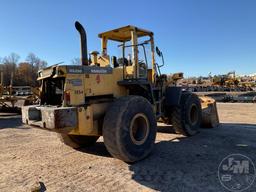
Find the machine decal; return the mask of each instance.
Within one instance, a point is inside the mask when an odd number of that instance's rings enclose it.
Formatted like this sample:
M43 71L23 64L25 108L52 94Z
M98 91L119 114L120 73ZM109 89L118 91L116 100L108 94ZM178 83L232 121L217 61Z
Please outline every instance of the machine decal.
M111 74L112 72L112 68L110 67L106 67L90 66L67 66L67 72L73 74Z
M75 90L74 93L78 95L83 94L83 91L81 90Z
M84 72L84 73L95 74L111 74L112 72L112 68L110 67L100 67L96 66L92 67L93 66L87 67L89 66L83 66Z
M67 79L67 82L68 84L72 84L74 86L82 86L82 80L80 79Z
M73 67L68 67L67 70L68 73L77 74L82 74L83 73L83 69L79 66L71 66Z

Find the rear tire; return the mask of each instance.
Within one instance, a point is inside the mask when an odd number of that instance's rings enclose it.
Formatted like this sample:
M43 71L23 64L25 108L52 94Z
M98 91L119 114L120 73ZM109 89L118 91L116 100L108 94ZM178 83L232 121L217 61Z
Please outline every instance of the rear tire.
M113 103L106 113L104 120L103 127L103 136L105 145L110 154L114 157L122 160L126 162L133 162L138 161L144 158L149 155L153 148L155 140L156 134L156 121L154 113L151 104L144 98L140 96L126 96L118 99Z
M77 149L75 148L88 147L94 145L99 137L100 136L90 136L76 135L72 135L61 133L60 136L60 140L61 138L62 142L71 147Z
M172 124L176 133L182 134L187 136L191 136L196 134L199 130L200 124L201 126L202 115L201 104L200 99L194 94L189 92L186 92L182 93L180 105L172 108L168 119L170 124Z

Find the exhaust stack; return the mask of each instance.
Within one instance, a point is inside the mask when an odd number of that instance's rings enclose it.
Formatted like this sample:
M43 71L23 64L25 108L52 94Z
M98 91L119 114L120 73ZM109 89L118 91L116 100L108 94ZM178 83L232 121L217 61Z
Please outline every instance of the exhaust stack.
M88 58L87 43L86 31L85 30L81 24L77 21L75 22L75 26L77 30L80 34L81 51L81 61L82 65L89 65Z

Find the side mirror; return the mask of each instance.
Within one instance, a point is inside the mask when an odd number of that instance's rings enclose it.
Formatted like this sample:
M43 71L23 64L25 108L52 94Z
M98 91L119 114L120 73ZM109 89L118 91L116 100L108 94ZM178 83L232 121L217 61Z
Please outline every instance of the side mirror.
M159 67L165 66L164 65L164 58L162 53L158 47L156 45L156 52L158 56L162 58L162 65L158 66Z
M156 45L156 52L159 57L163 56L162 55L162 53Z

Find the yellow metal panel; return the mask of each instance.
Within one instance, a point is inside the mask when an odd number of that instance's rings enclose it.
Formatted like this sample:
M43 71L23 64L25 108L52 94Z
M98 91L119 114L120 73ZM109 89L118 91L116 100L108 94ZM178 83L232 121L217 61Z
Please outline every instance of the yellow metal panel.
M93 120L93 110L91 106L86 107L88 108L80 107L78 109L78 127L70 132L69 134L87 135L92 135L96 136L99 135L98 129L97 126L94 125Z
M128 78L133 78L134 76L134 66L127 66L125 69L125 77Z
M110 65L110 63L109 56L105 55L107 56L98 56L97 60L101 67L105 67Z
M133 31L131 31L131 40L133 46L132 47L133 62L134 72L133 76L134 78L138 78L139 76L138 60L138 48L139 47L135 46L136 45L138 44L137 39L137 35L135 30Z
M104 116L108 107L111 103L106 103L91 104L90 106L84 107L79 107L78 110L78 126L70 132L70 134L87 135L92 135L97 136L102 134L102 124Z
M89 74L85 75L84 88L85 92L85 96L90 96L105 95L112 94L117 97L117 96L121 96L126 94L126 90L125 88L118 85L117 82L121 80L122 80L122 75L123 73L122 68L114 68L112 74Z
M138 37L149 35L152 35L153 33L153 32L143 29L133 26L129 25L124 27L119 28L109 31L101 33L99 35L100 38L106 38L112 40L119 41L124 42L122 41L127 41L131 39L131 35L130 31L136 29Z
M150 37L151 45L151 49L152 61L152 65L151 78L148 79L151 80L152 83L155 83L155 79L157 72L156 72L155 57L155 49L154 42L153 33Z

